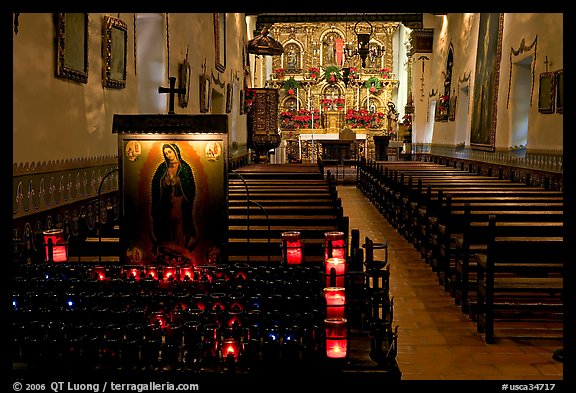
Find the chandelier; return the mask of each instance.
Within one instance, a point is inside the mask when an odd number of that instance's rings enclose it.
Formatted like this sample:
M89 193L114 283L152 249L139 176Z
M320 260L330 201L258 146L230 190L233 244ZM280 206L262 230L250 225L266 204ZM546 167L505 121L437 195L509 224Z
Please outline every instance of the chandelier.
M370 46L370 40L374 29L371 23L363 16L363 19L357 22L354 27L354 32L357 38L357 45L355 49L352 42L347 42L345 46L345 54L347 58L358 56L362 59L362 67L366 68L366 59L369 54L371 58L379 58L384 54L385 50L383 46L375 45Z

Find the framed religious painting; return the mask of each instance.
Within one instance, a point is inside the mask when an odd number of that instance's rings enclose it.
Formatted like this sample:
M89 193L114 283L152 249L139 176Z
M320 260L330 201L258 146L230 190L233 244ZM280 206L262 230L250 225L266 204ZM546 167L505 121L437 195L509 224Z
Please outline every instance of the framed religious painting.
M563 69L556 71L556 113L558 113L562 114L563 112Z
M218 71L224 72L226 68L226 13L213 13L214 27L214 32L215 54L215 66Z
M448 119L450 121L454 121L455 119L456 109L457 101L457 97L456 95L452 95L449 100Z
M206 113L210 112L210 105L212 92L211 89L211 82L210 78L206 75L203 74L199 76L200 81L199 86L200 86L199 90L200 96L200 113Z
M227 84L226 93L226 113L231 113L233 100L234 87L233 83L229 83Z
M538 112L545 114L549 114L554 113L555 109L556 91L556 76L555 72L545 72L540 74L539 81Z
M239 114L242 115L246 114L245 107L245 91L244 89L240 89L239 92Z
M474 104L472 111L470 142L471 147L478 150L495 151L495 142L499 78L499 74L502 51L502 36L505 14L499 13L481 13L479 26L478 45L476 60L473 99Z
M214 264L219 260L225 240L227 203L226 198L227 176L227 133L218 133L214 127L203 129L211 121L189 117L182 120L179 126L187 122L198 123L187 132L161 132L162 118L156 119L153 125L144 118L141 122L145 129L119 134L118 150L119 148L120 192L122 209L120 242L122 249L121 256L123 264L183 266L191 266ZM218 122L226 126L226 115L196 115L196 117L219 116ZM157 126L156 131L149 128Z
M178 94L179 106L185 108L188 106L189 100L190 81L191 73L191 67L189 63L186 58L179 66L180 76L180 84L179 88L185 92Z
M82 83L87 83L88 77L88 13L55 13L56 37L56 78L71 80Z
M104 16L103 33L103 83L104 87L120 89L126 87L127 41L127 24L118 18L106 15Z

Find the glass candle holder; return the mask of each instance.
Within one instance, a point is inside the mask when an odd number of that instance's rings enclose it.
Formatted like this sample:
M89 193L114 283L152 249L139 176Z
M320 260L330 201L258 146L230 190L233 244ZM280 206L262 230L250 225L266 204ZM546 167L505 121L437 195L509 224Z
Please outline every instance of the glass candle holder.
M326 317L330 319L335 318L344 318L345 316L346 299L344 287L327 287L323 289L326 305Z
M194 272L192 267L188 267L182 267L180 268L179 277L180 281L185 281L183 282L189 281L193 281L194 276Z
M325 280L326 278L325 287L344 287L345 285L346 264L346 260L341 258L329 258L324 261L325 273Z
M68 243L65 239L63 229L50 229L43 232L43 237L46 257L46 261L59 262L68 262Z
M230 338L226 338L222 341L221 348L221 357L226 361L230 361L237 362L239 354L239 344L237 340L231 337Z
M330 258L337 258L346 259L347 255L347 245L346 238L344 232L336 231L324 232L324 259L326 260Z
M303 251L301 237L301 233L298 231L291 231L287 232L282 232L281 236L282 238L282 258L284 262L290 265L298 265L302 263L303 257Z
M347 320L344 318L328 318L324 320L325 326L326 352L327 358L334 359L341 359L347 357L348 342L347 331Z
M123 275L125 279L130 280L138 281L142 278L143 274L143 268L140 266L124 266L123 269Z

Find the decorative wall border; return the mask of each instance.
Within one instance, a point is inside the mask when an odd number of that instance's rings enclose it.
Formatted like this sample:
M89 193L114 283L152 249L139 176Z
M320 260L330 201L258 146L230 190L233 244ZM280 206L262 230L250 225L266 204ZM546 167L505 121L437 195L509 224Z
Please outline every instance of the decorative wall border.
M14 220L29 215L48 211L66 205L97 197L100 185L103 179L101 194L118 191L118 173L113 171L118 169L117 157L99 157L46 162L38 163L14 164L13 169L12 208ZM107 176L108 172L114 172Z

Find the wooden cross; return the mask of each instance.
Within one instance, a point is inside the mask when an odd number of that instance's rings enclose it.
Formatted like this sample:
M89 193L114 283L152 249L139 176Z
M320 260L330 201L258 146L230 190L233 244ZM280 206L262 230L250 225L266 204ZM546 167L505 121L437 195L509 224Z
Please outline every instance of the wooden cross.
M183 88L175 88L176 78L177 77L169 77L170 84L170 88L163 87L159 87L158 90L159 94L168 93L169 95L169 110L168 114L175 114L174 107L174 97L175 93L181 94L185 94L187 89Z

